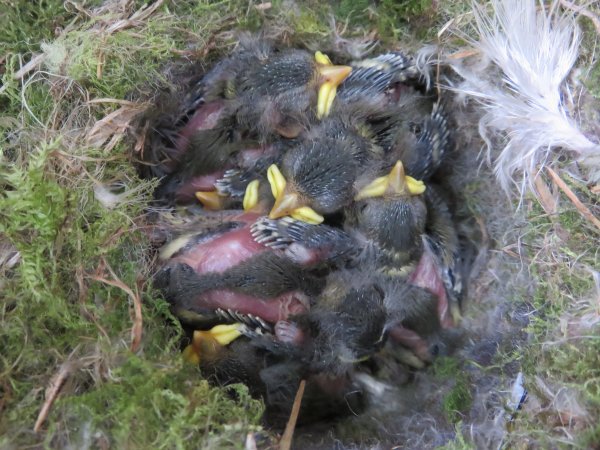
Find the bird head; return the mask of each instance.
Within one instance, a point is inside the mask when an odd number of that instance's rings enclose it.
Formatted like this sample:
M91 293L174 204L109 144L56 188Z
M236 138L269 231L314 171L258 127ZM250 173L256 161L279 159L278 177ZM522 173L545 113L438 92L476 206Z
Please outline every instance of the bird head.
M268 216L273 219L289 215L296 219L315 224L321 223L324 219L322 215L336 212L346 205L351 202L354 191L354 184L359 164L345 150L343 143L331 138L322 137L305 143L287 152L281 166L282 170L276 165L272 165L268 171L268 177L276 203Z
M356 201L374 197L378 197L391 198L420 195L425 191L426 187L422 180L417 180L405 174L404 167L401 161L398 160L388 175L377 178L359 191L355 198Z
M273 196L275 199L275 203L268 217L274 219L286 216L290 216L298 220L313 224L319 224L325 219L310 207L305 205L300 193L295 189L289 186L285 178L277 166L274 164L268 168L268 180L271 186Z
M328 56L319 51L315 52L315 60L320 84L318 93L317 110L317 117L320 119L327 116L330 111L337 92L337 88L347 76L351 73L352 69L350 66L343 66L333 65Z

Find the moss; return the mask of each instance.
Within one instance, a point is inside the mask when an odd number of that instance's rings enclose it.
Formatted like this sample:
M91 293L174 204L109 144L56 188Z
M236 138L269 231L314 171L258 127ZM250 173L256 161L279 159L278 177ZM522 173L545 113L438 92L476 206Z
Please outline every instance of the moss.
M12 51L44 50L46 71L20 80L13 78L24 60L20 54L6 54L0 102L10 120L0 120L0 239L11 244L20 255L20 261L3 281L0 308L0 397L0 447L40 445L40 437L48 447L103 446L103 440L117 447L174 448L197 446L183 441L190 434L205 448L241 447L246 432L258 424L263 404L250 398L244 387L212 388L193 370L181 366L179 352L182 331L166 304L148 285L150 248L145 230L144 211L156 183L138 178L129 160L130 145L117 144L108 155L104 149L89 147L85 135L92 123L114 110L114 104L87 105L89 98L133 99L148 95L165 80L162 74L166 63L183 52L203 51L215 31L236 17L249 17L237 14L243 6L236 2L191 2L179 5L194 11L196 15L175 16L164 6L154 13L156 17L110 33L105 30L110 16L90 16L54 41L42 21L57 11L58 2L40 2L36 25L43 28L27 42L8 41L6 48ZM53 406L40 436L30 433L43 403L45 387L65 364L73 365ZM131 353L132 299L123 289L106 283L117 279L137 293L142 300L143 334L138 353ZM94 197L94 184L117 181L133 192L127 199L108 210ZM28 13L11 20L30 20Z
M600 62L597 62L592 68L589 73L588 78L586 82L586 86L590 92L595 98L600 99Z
M65 27L69 22L77 17L77 12L75 8L66 9L64 0L39 0L24 2L17 0L10 0L4 5L0 20L0 54L5 55L9 53L25 53L39 51L40 43L55 37L55 33ZM100 4L100 0L80 2L83 8Z
M596 306L589 300L596 287L588 269L595 266L597 259L597 238L589 232L588 224L569 202L563 202L557 216L551 217L540 213L539 206L531 209L526 241L531 257L535 257L535 264L530 265L531 275L537 280L533 294L530 298L534 313L529 316L529 324L526 329L529 335L529 344L519 355L526 382L529 381L529 389L535 389L534 381L536 377L556 391L567 388L572 390L579 397L577 401L589 417L574 416L572 426L578 427L573 444L586 449L597 437L597 427L594 420L588 420L600 414L600 373L598 369L598 356L600 349L600 339L596 337L598 326L590 325L584 317L596 314ZM543 447L551 445L561 435L555 430L550 429L556 420L541 412L534 413L522 412L513 425L513 435L507 444L516 443L526 435ZM589 202L584 193L574 181L566 177L567 181L584 201ZM556 232L556 227L560 227L560 238ZM544 398L548 393L542 392L539 397ZM550 404L544 404L551 409L556 406Z
M452 380L453 386L443 397L441 401L443 412L449 422L456 423L461 420L463 413L469 410L472 402L472 397L469 384L469 374L465 371L461 362L455 358L449 357L439 357L434 363L432 370L436 377L442 380Z
M199 377L197 370L191 367L172 366L162 367L151 364L147 359L129 355L124 363L113 372L112 377L102 388L88 392L80 396L66 399L57 406L57 415L62 413L71 433L71 446L84 438L83 430L92 435L106 436L110 445L119 448L155 448L159 449L184 448L243 448L243 440L248 430L257 430L262 412L262 403L251 398L246 387L242 385L234 385L225 390L214 388ZM54 445L66 438L61 428L56 427L48 432L47 442ZM237 421L232 422L231 417L238 417Z

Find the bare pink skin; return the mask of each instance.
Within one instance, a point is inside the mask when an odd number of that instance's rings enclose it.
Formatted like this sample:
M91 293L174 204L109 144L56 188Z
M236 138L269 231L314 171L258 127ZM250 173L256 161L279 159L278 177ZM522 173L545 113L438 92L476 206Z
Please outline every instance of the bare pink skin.
M197 131L211 129L217 124L225 107L224 101L220 100L215 100L199 107L189 121L181 130L179 134L179 137L175 144L176 149L183 153L188 146L190 137Z
M214 185L216 181L223 177L225 170L215 172L211 174L197 176L188 181L181 187L177 191L175 195L175 201L178 203L190 203L196 201L195 192L201 191L206 192L210 192L216 190Z
M230 309L243 314L249 314L257 316L270 323L279 323L288 319L290 316L306 312L307 308L302 300L302 295L293 291L271 299L262 299L257 297L226 290L220 289L204 293L196 299L195 303L203 308L214 310L220 308L225 310Z
M256 242L252 236L250 226L259 216L256 214L246 213L231 218L231 220L247 222L245 226L220 235L204 243L198 245L184 254L175 258L175 262L180 262L188 265L194 269L198 274L203 274L212 272L221 273L258 254L268 249L265 246Z
M295 345L300 346L305 342L305 336L303 331L293 322L286 320L279 320L275 325L274 329L275 335L279 341ZM301 312L306 312L306 307L304 311Z
M414 331L404 327L401 325L396 325L390 330L389 335L391 339L413 351L417 357L424 361L429 361L431 357L428 346L427 341L420 336Z
M189 265L197 274L216 273L222 273L248 259L269 249L254 240L251 234L250 227L260 215L252 213L243 213L236 216L230 217L229 220L246 222L245 226L222 234L206 242L200 244L183 254L172 259L170 263L181 263ZM306 300L302 294L293 290L275 298L265 299L225 289L217 289L202 294L195 299L193 303L204 309L230 309L245 314L255 315L270 323L286 320L289 316L306 312L308 309Z
M431 250L426 247L418 263L416 268L409 278L410 283L426 290L438 298L438 302L437 306L440 325L444 328L450 328L454 326L454 322L449 310L449 304L445 286L441 277L439 267ZM431 358L427 341L414 331L399 325L397 325L390 330L390 337L397 342L412 350L422 361L429 361Z
M266 145L261 147L255 148L251 148L245 149L240 152L238 156L238 162L241 167L252 168L261 157L274 155L276 153L275 149L273 145Z
M439 268L434 256L428 248L426 247L416 268L409 278L409 282L414 285L425 289L438 297L438 312L440 323L443 328L449 328L454 326L454 322L449 310L449 304L445 286L441 277Z
M215 183L224 176L225 171L236 166L232 163L228 163L220 170L212 173L194 177L188 181L178 189L175 195L175 201L181 204L196 202L195 193L199 191L208 192L215 191ZM268 146L261 148L244 149L240 151L237 156L237 166L244 168L252 168L259 158L274 153L273 146ZM176 163L172 162L172 169L175 169ZM187 147L187 140L185 143Z
M329 254L329 250L327 247L310 249L298 243L291 243L284 251L285 255L291 260L299 264L306 265L310 265L315 264L327 258Z

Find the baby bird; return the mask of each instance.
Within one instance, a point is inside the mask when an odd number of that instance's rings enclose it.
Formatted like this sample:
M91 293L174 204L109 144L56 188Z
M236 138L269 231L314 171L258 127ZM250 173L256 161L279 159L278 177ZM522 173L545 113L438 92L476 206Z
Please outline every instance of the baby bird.
M425 201L422 195L426 189L423 182L406 175L401 161L397 161L388 175L377 178L358 192L355 198L357 202L348 212L348 225L362 235L366 243L371 242L377 249L379 263L387 267L391 271L395 271L397 267L403 267L418 259L422 251L421 237L425 231L427 212Z
M291 314L302 312L310 309L310 300L316 297L324 285L324 277L331 268L341 263L356 246L349 240L339 239L332 245L325 245L310 238L310 234L294 243L293 248L286 250L270 244L275 238L275 234L256 212L236 213L230 212L225 221L216 214L214 223L203 223L200 228L174 238L162 248L159 257L163 265L155 277L155 285L162 290L178 316L184 321L202 328L219 323L217 310L229 311L258 317L271 324L286 318ZM255 239L255 229L263 230L266 238L259 240Z
M294 355L295 360L300 360L308 373L319 373L334 376L341 376L350 373L358 363L368 360L373 355L384 345L386 338L385 334L386 312L384 305L384 292L375 285L369 284L362 286L356 279L365 279L365 275L357 272L348 273L335 272L328 277L326 289L314 300L311 310L288 316L287 320L279 320L274 327L274 338L265 337L261 339L257 336L257 343L275 354Z
M367 176L379 166L379 160L383 154L382 149L374 143L371 131L361 111L340 108L337 112L309 130L299 145L287 151L279 165L272 165L268 170L268 179L271 185L275 199L275 204L268 216L272 219L288 216L314 224L323 222L324 216L338 212L351 203L356 192L356 186L360 179Z
M342 83L333 104L333 111L343 105L350 105L354 108L364 108L374 111L382 111L396 103L402 88L401 83L419 80L420 74L412 58L399 52L388 52L378 56L357 61L351 62L352 72Z
M347 153L344 145L338 141L325 137L314 140L310 140L289 151L284 157L281 164L281 169L276 165L270 166L268 170L268 178L275 201L274 205L268 216L273 219L288 216L311 223L321 223L324 219L324 215L333 213L351 202L354 195L354 184L359 172L359 165L357 160Z
M337 87L352 69L346 66L334 66L326 56L319 52L313 56L301 50L285 50L280 52L259 52L257 57L242 57L241 69L233 63L240 54L233 54L230 61L221 63L208 74L201 90L205 90L207 99L215 99L200 105L181 133L177 146L183 148L176 173L172 174L163 182L159 194L163 197L181 202L191 198L180 193L190 184L197 187L204 178L213 174L220 178L224 170L233 167L248 167L245 156L236 157L239 153L246 154L254 152L273 153L273 146L267 142L279 137L294 138L307 126L315 114L321 117L327 115ZM210 105L224 105L212 116L214 120L200 120ZM233 159L244 160L241 164Z
M377 143L384 149L386 160L391 161L401 160L408 175L421 180L428 180L440 166L451 147L451 135L446 113L442 103L438 102L433 103L421 94L415 91L404 99L397 105L387 111L387 117L383 118L376 126Z

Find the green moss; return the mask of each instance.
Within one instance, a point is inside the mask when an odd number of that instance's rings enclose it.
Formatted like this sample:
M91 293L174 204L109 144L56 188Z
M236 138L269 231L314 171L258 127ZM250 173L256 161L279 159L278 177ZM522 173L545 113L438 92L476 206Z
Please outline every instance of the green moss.
M589 268L595 267L597 259L597 238L590 232L589 225L569 202L563 202L557 215L550 217L542 213L538 205L531 209L526 240L527 252L536 262L530 265L531 276L536 280L535 289L532 296L527 298L535 313L529 316L529 324L526 329L529 335L529 344L519 356L526 381L538 378L556 390L567 387L577 392L580 404L592 417L600 416L600 376L598 355L600 351L600 340L597 336L597 326L589 325L585 318L596 314L597 305L589 301L595 288ZM524 412L514 421L513 436L508 444L518 442L518 436L530 436L542 447L551 445L559 435L548 428L554 420L541 413L531 414ZM576 426L582 431L575 434L574 444L586 449L592 442L597 442L597 424L579 417L575 417ZM583 201L590 201L574 180L564 177L571 187Z
M595 98L600 99L600 62L597 62L592 68L589 73L588 78L586 81L586 86L590 92Z
M63 28L78 15L75 8L66 9L64 0L39 0L29 1L9 0L4 4L0 19L0 54L5 55L9 53L25 53L39 51L41 41L53 39L56 32ZM101 0L80 2L84 8L100 4Z
M452 423L457 423L462 417L462 413L468 411L472 402L472 397L470 387L469 374L465 371L461 362L455 358L449 357L440 357L434 361L432 369L433 373L441 380L451 380L453 384L452 388L445 394L441 401L442 409L448 421Z
M148 94L164 81L160 71L181 51L203 50L216 30L233 17L244 17L238 13L243 6L236 2L191 2L180 6L195 10L196 15L173 16L163 5L154 18L114 32L102 31L104 17L92 17L51 43L51 35L37 35L49 40L41 46L46 55L44 73L20 80L13 78L23 62L19 54L6 54L0 100L7 118L0 121L0 238L18 250L21 260L2 281L2 300L0 304L0 406L0 447L40 445L40 436L48 447L102 447L104 441L118 448L224 448L241 447L246 431L257 426L263 405L249 397L245 387L211 388L195 370L181 367L179 349L182 332L167 305L148 285L150 254L143 213L156 183L139 179L129 159L129 145L117 144L108 155L104 149L90 147L80 129L115 110L114 104L87 105L89 98L134 98ZM72 367L44 425L43 435L30 433L44 400L44 389L67 362ZM142 297L143 338L137 354L131 354L132 299L123 289L106 283L118 280ZM94 197L94 184L121 181L133 194L113 208L106 208ZM12 42L7 48L24 51L31 43ZM49 11L42 8L36 13L42 15ZM191 442L183 442L189 436L196 436Z
M248 430L257 429L263 411L261 402L252 399L245 386L235 385L225 390L211 387L207 382L200 379L196 369L189 367L162 367L151 364L145 359L130 354L124 363L113 372L112 377L102 388L88 392L80 396L66 399L57 405L69 425L71 445L82 443L77 440L84 440L83 432L106 436L110 445L119 448L152 448L163 449L204 448L243 448L243 440ZM50 428L46 442L54 444L61 443L65 438L63 428Z
M446 417L451 423L455 423L463 417L463 413L469 410L472 403L472 396L467 382L462 379L457 379L456 383L452 389L444 396L442 403L443 410Z

